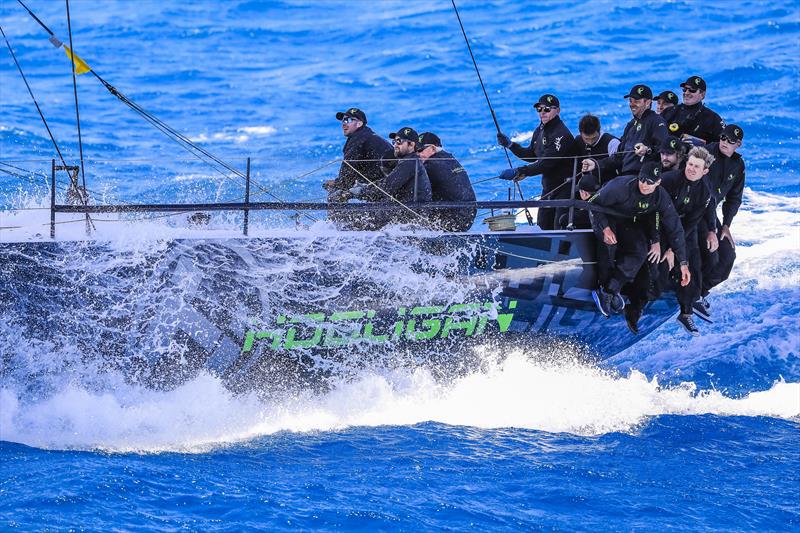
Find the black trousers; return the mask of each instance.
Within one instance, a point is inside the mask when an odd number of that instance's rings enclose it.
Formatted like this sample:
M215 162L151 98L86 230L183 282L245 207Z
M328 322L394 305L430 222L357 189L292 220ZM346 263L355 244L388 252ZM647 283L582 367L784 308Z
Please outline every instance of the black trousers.
M735 250L729 240L721 238L721 223L717 219L717 235L719 242L719 248L713 253L709 252L706 243L706 237L707 231L700 231L698 235L698 245L700 250L702 267L702 279L701 292L702 296L707 296L712 288L727 280L729 277L736 258Z
M598 267L598 283L608 291L614 293L619 293L623 287L635 279L646 259L647 249L647 240L642 226L632 220L609 217L609 226L616 235L617 245L608 245L603 242L603 230L595 225L594 230L598 240L598 251L597 255Z
M566 194L569 198L570 186L566 185L558 189L564 182L564 178L554 179L546 179L542 178L542 199L557 199L559 195ZM539 207L537 213L537 225L544 230L551 230L556 229L557 219L557 208L543 208ZM557 189L555 193L552 192Z
M676 263L671 271L666 261L654 265L648 261L643 265L631 284L624 291L628 297L632 306L642 309L647 302L657 300L665 290L674 290L681 308L681 312L685 314L691 314L693 303L699 298L702 284L702 266L699 247L695 244L696 240L693 234L687 242L687 257L691 278L690 283L685 287L681 285L681 276L680 265ZM669 245L662 241L661 248L665 252Z

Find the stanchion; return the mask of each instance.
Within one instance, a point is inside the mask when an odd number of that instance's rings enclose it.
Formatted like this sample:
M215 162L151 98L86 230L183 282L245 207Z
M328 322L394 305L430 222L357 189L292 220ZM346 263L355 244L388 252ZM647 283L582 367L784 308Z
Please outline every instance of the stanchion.
M249 225L249 214L250 192L250 171L251 161L248 156L246 166L246 179L245 202L244 214L243 229L243 233L246 237L248 235Z

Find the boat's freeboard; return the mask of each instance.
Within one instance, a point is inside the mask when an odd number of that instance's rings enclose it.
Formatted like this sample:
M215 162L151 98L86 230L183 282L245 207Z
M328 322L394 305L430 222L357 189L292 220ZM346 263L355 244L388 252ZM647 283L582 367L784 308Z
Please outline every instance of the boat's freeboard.
M381 364L404 364L409 358L435 366L464 364L470 346L501 342L504 348L540 346L546 342L553 357L565 345L601 358L615 354L659 326L674 312L674 302L668 298L649 308L642 321L639 338L629 333L621 317L606 319L597 312L590 294L596 282L593 235L589 231L519 232L425 236L348 232L320 237L300 234L296 237L165 240L123 251L109 242L75 241L0 243L0 304L12 330L6 340L57 354L74 351L158 387L171 387L204 370L224 376L233 387L261 386L265 382L286 384L322 373L341 371L380 359Z

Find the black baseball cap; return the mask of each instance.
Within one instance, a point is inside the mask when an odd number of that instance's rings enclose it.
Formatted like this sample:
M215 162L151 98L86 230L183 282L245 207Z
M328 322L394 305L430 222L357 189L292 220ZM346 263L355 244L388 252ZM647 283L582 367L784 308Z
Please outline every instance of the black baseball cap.
M642 84L638 84L633 86L629 92L622 98L627 98L632 97L636 99L652 99L653 95L652 90L647 86Z
M353 107L343 112L336 112L336 119L340 121L346 117L353 117L361 121L365 124L367 124L367 118L365 114L362 110Z
M539 100L534 104L534 108L538 110L539 106L556 107L560 107L560 103L558 98L554 95L550 94L545 94L540 96Z
M674 92L668 90L662 92L653 99L658 100L664 100L674 105L678 105L679 102L678 97Z
M706 83L701 77L697 76L693 76L688 78L685 82L680 85L680 87L685 88L696 89L702 91L706 91Z
M395 140L393 139L399 138L399 139L411 141L418 144L420 141L419 136L416 131L412 128L408 127L404 127L394 133L389 133L389 138Z
M742 128L734 124L730 124L725 126L721 135L731 140L736 141L743 141L743 132Z
M669 136L665 138L660 147L659 152L662 153L672 154L682 150L683 148L683 142L675 136Z
M419 135L419 140L420 144L427 145L433 145L441 148L442 146L440 138L435 134L431 132L425 132Z
M650 184L654 184L661 179L661 171L660 164L652 161L648 161L643 164L638 175L638 180Z

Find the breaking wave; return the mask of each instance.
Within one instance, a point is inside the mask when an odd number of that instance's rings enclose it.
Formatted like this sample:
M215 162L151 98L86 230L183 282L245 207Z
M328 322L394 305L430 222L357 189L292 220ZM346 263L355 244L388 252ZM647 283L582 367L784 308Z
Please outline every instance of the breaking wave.
M204 374L172 391L158 392L121 383L113 392L95 393L71 385L49 398L22 401L9 389L0 391L0 439L48 449L103 450L113 452L155 452L172 451L197 453L283 431L298 432L331 431L356 426L407 425L431 421L445 424L492 428L510 427L596 436L610 432L636 432L649 418L664 415L765 416L796 420L800 417L800 383L775 382L769 389L734 398L713 390L698 390L691 382L665 388L636 370L624 376L583 363L540 363L516 353L484 370L442 385L423 369L399 370L386 374L368 373L339 384L327 393L301 395L270 401L259 399L256 394L232 395L217 378Z

